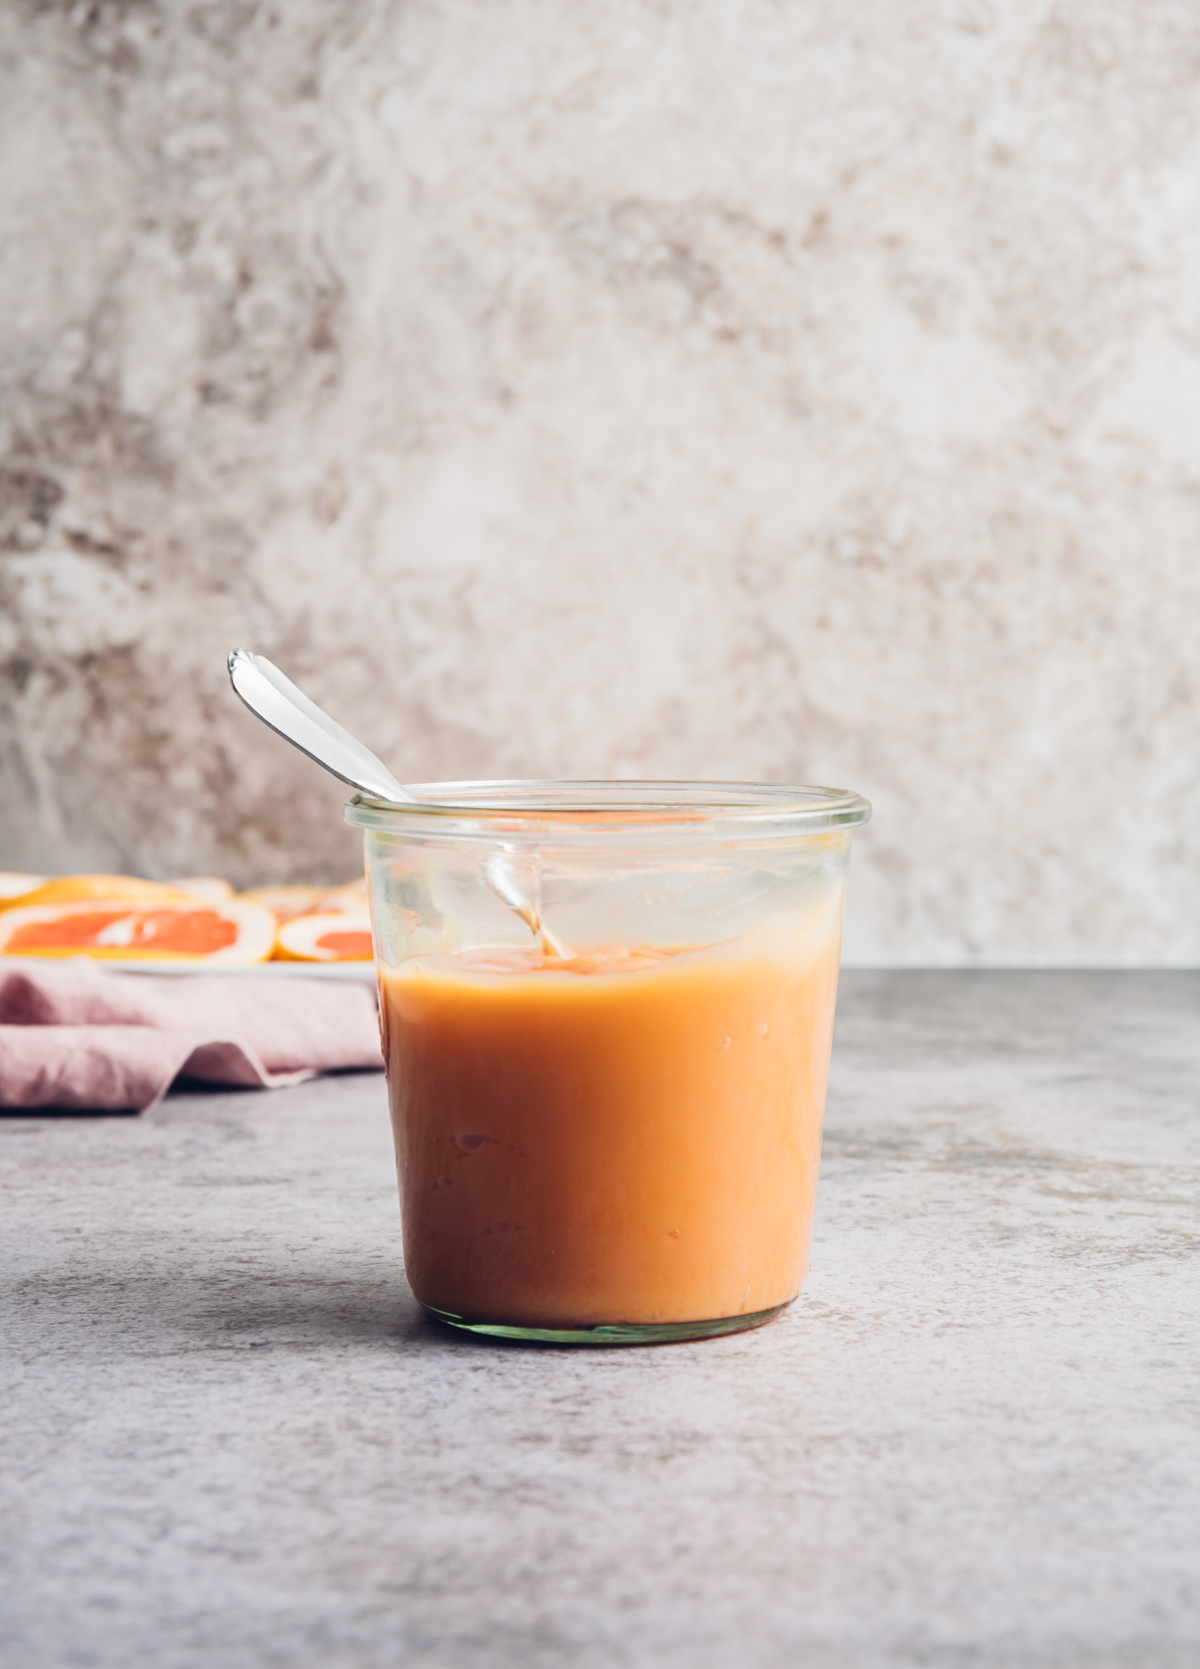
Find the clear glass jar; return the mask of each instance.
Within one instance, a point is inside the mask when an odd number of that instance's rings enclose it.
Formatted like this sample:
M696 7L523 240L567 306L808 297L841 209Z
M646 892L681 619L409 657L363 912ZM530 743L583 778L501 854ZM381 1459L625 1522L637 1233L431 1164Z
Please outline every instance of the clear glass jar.
M486 782L419 785L412 807L355 798L345 815L364 830L389 1098L396 1148L406 1273L416 1298L439 1319L469 1331L571 1344L658 1342L726 1333L766 1322L796 1297L808 1267L851 833L871 812L860 796L829 789L735 784Z

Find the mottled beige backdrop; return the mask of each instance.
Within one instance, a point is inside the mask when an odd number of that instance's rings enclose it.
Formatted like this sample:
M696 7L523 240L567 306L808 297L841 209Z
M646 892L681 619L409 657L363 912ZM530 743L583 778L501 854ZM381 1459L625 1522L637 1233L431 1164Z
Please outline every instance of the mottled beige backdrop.
M1200 6L1186 0L317 0L0 0L0 570L3 576L0 867L223 871L236 880L350 873L356 857L336 786L260 730L229 693L223 657L235 642L267 653L411 780L474 775L718 776L832 783L862 790L877 809L855 855L847 953L856 962L1200 962Z

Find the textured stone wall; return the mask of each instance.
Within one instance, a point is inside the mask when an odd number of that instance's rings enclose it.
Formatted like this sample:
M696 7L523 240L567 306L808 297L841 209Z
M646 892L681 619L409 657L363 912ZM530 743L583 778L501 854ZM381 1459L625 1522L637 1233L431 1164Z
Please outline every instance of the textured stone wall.
M267 653L411 780L476 775L671 775L825 781L860 789L877 809L856 853L848 953L861 962L1200 961L1200 10L1188 0L607 0L590 6L557 0L98 0L93 4L0 2L0 770L0 867L219 870L239 881L353 870L338 788L259 729L228 692L223 656L238 641Z

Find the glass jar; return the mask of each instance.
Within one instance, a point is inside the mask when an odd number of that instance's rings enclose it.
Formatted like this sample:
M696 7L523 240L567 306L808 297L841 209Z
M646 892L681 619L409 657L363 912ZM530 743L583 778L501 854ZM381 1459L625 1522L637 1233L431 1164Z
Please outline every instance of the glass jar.
M417 786L412 806L355 798L345 813L364 833L388 1088L398 1171L406 1274L417 1300L442 1321L469 1331L568 1344L659 1342L728 1333L768 1321L796 1297L808 1267L851 833L871 812L859 795L818 787L634 782L470 782Z

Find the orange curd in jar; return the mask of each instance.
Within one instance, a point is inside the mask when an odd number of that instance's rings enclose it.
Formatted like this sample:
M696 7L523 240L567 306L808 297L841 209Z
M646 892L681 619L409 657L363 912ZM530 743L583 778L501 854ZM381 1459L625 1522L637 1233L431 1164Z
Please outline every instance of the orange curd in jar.
M418 1300L437 1314L474 1324L493 1322L517 1331L659 1326L770 1314L796 1297L808 1265L837 979L841 917L840 898L815 918L775 918L723 944L675 949L608 947L559 959L533 948L489 947L423 955L380 967L381 1020L401 1195L406 1274Z

